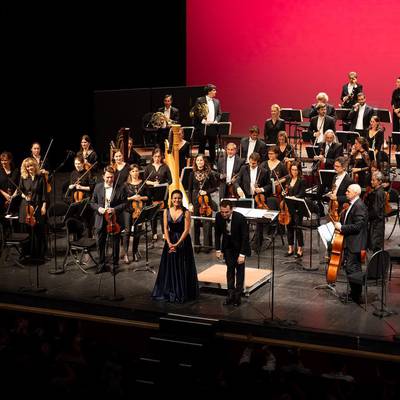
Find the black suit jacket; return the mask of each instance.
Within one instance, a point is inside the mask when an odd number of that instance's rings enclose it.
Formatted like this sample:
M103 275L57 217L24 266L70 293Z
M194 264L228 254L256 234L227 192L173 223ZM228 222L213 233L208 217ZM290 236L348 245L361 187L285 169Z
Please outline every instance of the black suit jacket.
M324 133L329 129L334 130L332 131L336 132L335 123L335 119L327 115L325 117L324 125L323 129ZM318 131L318 125L317 127L318 121L318 116L311 118L310 123L309 130L308 128L309 134L313 134L313 133Z
M215 113L215 117L214 122L219 122L221 118L222 113L221 111L220 102L218 99L214 98L212 98L213 104L214 102ZM203 96L196 99L196 103L195 104L203 103L207 104L206 96ZM201 125L201 119L195 117L194 125Z
M342 104L343 109L344 108L349 108L353 106L357 101L357 95L363 91L363 85L357 83L357 85L353 90L353 94L352 99ZM340 97L342 101L344 97L349 95L348 88L348 83L347 83L343 85L341 95Z
M346 173L346 174L341 183L338 189L336 194L337 200L341 209L344 203L349 201L348 200L346 196L346 192L349 185L354 183L350 176Z
M336 120L335 108L331 105L330 104L326 104L327 111L326 114L327 115L335 119ZM314 118L312 117L318 116L317 104L313 104L311 107L311 110L309 115L309 119Z
M238 178L235 184L235 187L241 187L245 194L246 198L252 198L250 186L251 182L250 175L250 165L246 165L241 168ZM257 173L258 177L258 186L264 189L264 193L268 196L272 193L272 185L269 172L265 168L261 168L259 164Z
M254 152L256 152L260 154L261 158L261 162L266 160L267 158L267 147L263 140L257 139L256 144L254 148ZM240 144L240 154L243 159L246 160L249 146L249 138L242 138Z
M246 256L251 256L251 251L249 243L249 232L247 222L245 217L241 214L235 211L233 211L231 218L231 236L230 240L238 254L242 254ZM220 251L225 252L227 246L228 238L226 231L226 221L221 215L219 211L215 218L215 249ZM222 242L220 241L222 236Z
M180 115L179 113L179 109L171 106L170 115L170 119L176 122L179 122ZM158 109L158 111L164 113L165 107L162 107Z
M364 130L368 128L369 127L371 118L374 114L375 113L373 108L366 105L363 117L363 128ZM349 113L348 116L348 120L352 121L351 122L351 129L353 132L356 127L358 116L359 110L355 111L353 108Z
M368 215L368 210L367 208L361 199L357 199L349 211L342 213L341 220L342 225L341 230L344 236L344 247L348 249L351 253L357 253L367 248L367 237ZM346 213L348 214L344 224L344 220Z
M241 168L244 164L244 160L241 158L236 154L234 157L234 163L232 173L232 177L239 174ZM219 175L225 175L226 177L227 169L227 157L225 156L218 159L217 170ZM222 181L219 186L219 195L220 199L224 197L226 190L226 180L222 180Z
M338 143L332 143L328 151L326 158L325 165L325 169L334 169L334 162L337 157L342 156L343 156L343 148L342 144ZM325 158L326 143L322 143L321 145L320 154L324 156Z
M97 229L101 229L106 222L104 216L98 212L99 207L104 207L105 203L105 193L104 182L99 182L95 187L92 198L90 202L90 206L95 212L95 222L94 227ZM111 208L114 208L117 213L121 211L125 208L127 204L127 199L125 185L121 187L114 187L111 198L110 205Z
M265 121L264 130L264 136L266 143L270 144L272 143L277 144L277 136L280 131L285 131L285 122L282 118L277 120L275 125L273 124L272 119L268 119Z

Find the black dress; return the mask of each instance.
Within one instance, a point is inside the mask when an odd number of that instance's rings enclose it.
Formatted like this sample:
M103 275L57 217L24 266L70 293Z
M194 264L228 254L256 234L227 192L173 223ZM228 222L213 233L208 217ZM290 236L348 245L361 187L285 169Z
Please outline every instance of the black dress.
M161 258L159 269L152 296L156 300L165 300L171 302L182 303L189 300L193 300L197 298L199 293L197 274L191 239L189 234L184 240L174 253L169 253L169 245L165 242ZM171 216L169 208L167 214L169 235L171 243L176 243L184 232L185 226L185 216L186 210L174 221Z

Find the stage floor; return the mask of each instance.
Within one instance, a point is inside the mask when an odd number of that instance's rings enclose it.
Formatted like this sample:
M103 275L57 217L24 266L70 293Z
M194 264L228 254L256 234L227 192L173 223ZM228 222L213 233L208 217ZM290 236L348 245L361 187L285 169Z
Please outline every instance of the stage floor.
M305 231L305 254L298 264L295 259L283 257L288 247L282 245L280 236L276 236L274 264L272 260L272 247L265 246L259 258L255 254L246 262L246 267L274 270L272 278L255 289L248 296L244 296L240 307L224 306L225 290L202 287L198 300L182 304L173 304L151 300L151 295L156 275L147 271L133 271L144 266L144 244L139 245L143 258L139 263L121 264L116 279L117 294L122 295L124 300L117 302L103 300L102 296L111 296L113 292L113 277L109 272L95 275L95 268L89 268L86 275L74 263L67 266L64 274L54 275L49 273L54 267L54 259L39 267L40 285L47 289L45 293L30 294L21 292L20 287L34 286L36 281L36 267L28 264L22 268L16 266L9 260L0 266L0 302L8 302L33 306L62 309L120 317L157 322L159 317L168 313L173 313L218 319L223 325L225 331L247 333L254 335L266 335L313 343L327 344L392 354L400 354L400 346L394 337L400 333L400 266L394 264L391 281L388 286L388 308L398 314L382 319L378 318L372 314L381 305L375 296L381 291L373 286L369 291L367 311L355 303L343 304L329 289L315 289L319 285L325 285L325 272L323 244L317 240L317 233L313 231L313 251L310 270L309 231ZM217 262L213 252L208 254L202 253L195 255L199 274ZM150 264L157 272L163 243L160 238L149 251ZM65 239L60 237L57 241L58 254L57 265L61 269L65 248ZM339 293L346 291L346 278L341 270L336 287ZM387 244L387 248L398 248L400 234L397 226L396 233Z

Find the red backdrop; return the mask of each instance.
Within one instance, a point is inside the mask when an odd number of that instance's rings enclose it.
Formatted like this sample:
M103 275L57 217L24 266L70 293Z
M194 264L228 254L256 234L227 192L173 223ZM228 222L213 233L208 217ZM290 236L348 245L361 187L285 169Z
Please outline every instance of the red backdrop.
M246 0L187 0L187 85L217 84L217 96L221 101L222 110L231 112L234 133L245 134L250 125L257 124L263 129L264 120L269 116L270 104L277 103L282 107L305 108L314 103L317 92L324 91L329 95L329 102L337 107L340 100L341 87L347 80L347 72L358 71L359 82L363 84L368 104L380 108L389 108L396 78L400 75L400 49L398 38L400 7L400 0L325 0L319 3L314 0Z

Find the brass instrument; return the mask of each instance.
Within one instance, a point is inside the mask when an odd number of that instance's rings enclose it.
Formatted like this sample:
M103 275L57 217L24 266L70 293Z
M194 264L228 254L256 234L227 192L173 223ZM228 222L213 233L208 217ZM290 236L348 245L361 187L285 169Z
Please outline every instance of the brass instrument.
M195 118L202 119L207 118L208 112L209 114L209 109L207 103L196 103L192 108L189 113L189 114L191 118Z
M167 125L167 118L164 113L159 111L160 112L155 112L152 116L150 120L149 125L156 129L159 129Z

